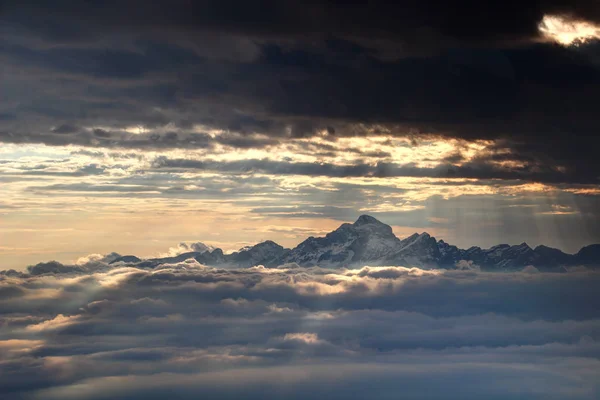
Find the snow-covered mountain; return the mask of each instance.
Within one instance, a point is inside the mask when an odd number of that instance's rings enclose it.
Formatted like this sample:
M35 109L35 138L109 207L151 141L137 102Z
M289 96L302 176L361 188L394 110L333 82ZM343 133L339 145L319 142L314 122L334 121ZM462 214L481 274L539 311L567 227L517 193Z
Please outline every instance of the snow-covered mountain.
M533 249L525 243L518 245L499 244L486 250L475 246L468 249L461 249L442 240L437 240L427 233L415 234L401 240L394 235L391 227L368 215L362 215L353 223L345 223L335 230L322 237L310 237L292 249L287 249L272 241L266 241L253 246L249 246L230 254L224 254L221 249L214 249L207 246L198 246L198 251L187 252L173 257L158 258L142 260L134 256L125 256L115 259L112 263L135 264L142 267L153 267L160 264L181 262L192 258L203 264L212 266L244 268L259 265L271 267L294 263L304 267L317 266L326 268L374 266L381 265L415 266L422 268L479 268L483 270L498 271L518 270L528 266L534 266L541 270L550 271L563 271L564 267L581 265L591 267L600 267L600 244L587 246L574 255L542 245Z
M114 260L111 264L120 263L131 264L135 264L139 266L151 268L163 264L170 264L179 263L190 259L194 259L202 264L216 266L243 268L251 267L257 265L269 265L289 251L276 243L272 241L266 241L256 245L244 247L237 252L226 254L219 248L213 249L207 245L200 251L186 252L175 256L155 258L141 260L137 257L133 256L123 256Z
M345 223L334 231L321 238L310 237L279 259L274 261L270 266L276 266L277 264L296 263L302 266L315 266L328 267L349 266L368 263L372 265L382 263L391 254L401 247L401 242L393 233L391 227L370 216L362 215L353 224Z
M224 256L224 262L239 268L251 267L257 265L268 265L272 264L283 255L290 251L270 240L268 241L262 242L254 246L249 246L244 248L239 251Z
M441 255L436 239L432 237L427 233L418 234L416 233L400 241L400 246L386 258L384 264L389 265L400 265L426 267L434 268L438 266Z

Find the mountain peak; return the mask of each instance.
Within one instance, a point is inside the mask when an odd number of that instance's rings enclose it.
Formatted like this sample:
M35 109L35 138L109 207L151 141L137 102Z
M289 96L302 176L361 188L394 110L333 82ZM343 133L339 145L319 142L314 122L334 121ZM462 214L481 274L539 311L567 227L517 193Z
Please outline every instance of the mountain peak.
M266 240L262 242L261 242L254 246L280 246L277 243L271 240Z
M355 221L354 226L359 226L369 224L371 224L386 225L381 222L375 218L369 215L364 214L364 215L359 216L359 218Z
M367 232L381 236L381 235L386 236L393 237L392 240L397 242L398 240L393 233L391 226L384 223L369 215L362 215L352 224L345 224L341 227L347 226L363 233Z
M134 264L139 268L153 268L161 263L177 263L192 258L202 264L213 266L229 266L237 268L245 268L257 265L272 267L292 263L305 267L318 266L328 268L353 268L367 265L376 266L414 266L422 268L456 268L457 262L466 261L479 266L484 271L504 271L519 270L528 265L532 265L544 271L563 271L565 267L582 265L600 267L600 244L586 246L576 254L566 254L560 250L541 245L533 249L525 242L518 245L501 244L485 249L475 246L465 250L441 240L437 240L427 232L415 233L401 240L392 232L392 227L367 214L361 216L353 223L343 223L338 228L322 237L310 237L291 249L286 249L271 240L267 240L252 246L248 246L230 254L223 254L223 250L202 251L209 247L201 243L181 244L188 252L172 257L142 260L134 256L125 256L117 258L114 262Z
M262 249L283 249L283 247L275 242L271 240L265 240L267 241L260 242L254 245L250 245L243 247L238 250L238 252L247 251L258 251Z

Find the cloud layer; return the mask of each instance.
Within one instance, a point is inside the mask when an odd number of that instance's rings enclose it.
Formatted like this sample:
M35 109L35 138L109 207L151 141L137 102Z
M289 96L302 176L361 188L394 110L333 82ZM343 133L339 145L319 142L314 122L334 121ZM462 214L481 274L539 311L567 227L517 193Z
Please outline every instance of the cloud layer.
M222 143L234 148L265 147L297 138L325 135L334 142L338 137L439 135L443 137L497 142L489 159L478 160L484 169L500 156L512 175L533 170L541 174L524 178L536 180L555 179L597 183L600 169L593 148L597 119L594 107L600 75L598 67L598 43L594 40L569 48L549 42L540 27L547 15L588 24L592 29L600 23L600 11L596 1L464 1L449 3L435 1L359 2L349 6L331 0L310 4L266 1L255 3L156 1L151 6L139 1L84 3L65 0L48 4L40 1L2 2L2 43L0 57L4 64L2 86L4 103L0 111L0 140L13 143L76 144L95 147L203 149Z
M209 268L191 261L143 270L124 265L109 267L102 258L94 256L82 261L76 270L48 268L33 275L11 272L0 274L0 384L3 398L63 399L160 398L166 396L190 399L202 396L225 398L391 398L402 392L405 399L452 398L535 399L594 399L599 395L600 319L596 290L600 282L600 273L582 269L563 274L522 272L498 274L469 271L429 271L396 267L366 267L356 270L333 270L293 268L222 270Z

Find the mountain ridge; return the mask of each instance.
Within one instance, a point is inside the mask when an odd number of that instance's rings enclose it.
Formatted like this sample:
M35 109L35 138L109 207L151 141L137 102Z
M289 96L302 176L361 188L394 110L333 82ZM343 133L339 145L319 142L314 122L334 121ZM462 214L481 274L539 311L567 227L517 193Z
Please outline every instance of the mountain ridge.
M131 255L121 256L110 263L135 264L142 267L152 267L160 264L182 262L190 258L209 266L246 268L258 265L273 268L283 265L296 264L303 267L317 266L327 268L358 268L366 265L373 266L379 265L453 269L462 268L466 265L478 269L492 271L505 271L518 270L528 266L534 266L540 270L560 272L571 266L600 267L600 244L593 244L584 247L574 254L569 254L557 249L542 245L532 248L525 242L518 245L500 244L486 249L476 246L464 249L435 238L426 232L414 234L403 239L396 238L390 226L367 214L361 216L353 223L343 223L338 228L322 237L309 237L290 250L270 240L265 241L252 246L247 246L236 252L226 254L219 248L214 249L208 246L200 247L204 251L192 251L169 257L142 259Z

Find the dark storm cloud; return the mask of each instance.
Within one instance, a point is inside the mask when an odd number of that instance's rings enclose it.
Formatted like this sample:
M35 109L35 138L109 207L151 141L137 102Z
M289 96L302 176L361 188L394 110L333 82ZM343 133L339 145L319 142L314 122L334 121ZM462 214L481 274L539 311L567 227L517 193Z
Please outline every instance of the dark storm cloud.
M442 163L434 167L418 167L413 164L399 164L381 161L374 165L361 163L351 165L342 165L330 163L277 161L265 159L249 159L237 161L203 161L187 159L172 159L162 156L154 160L153 167L157 169L193 169L237 174L258 173L276 175L297 175L339 177L375 177L379 178L402 177L461 178L481 179L530 180L547 183L596 183L595 177L583 176L565 172L549 166L526 165L522 167L504 167L492 164L493 157L482 157L462 165L446 164ZM510 160L514 159L514 155L509 155Z
M464 0L451 2L429 1L421 2L411 0L393 3L383 1L367 2L361 1L348 4L332 1L324 1L308 4L298 1L279 2L270 0L255 2L219 1L203 1L191 2L180 0L169 2L159 1L149 4L140 0L131 0L123 2L107 1L82 3L65 0L55 2L51 5L42 1L29 0L23 2L3 1L2 11L18 20L32 15L40 16L49 11L67 20L70 24L48 24L30 27L43 37L50 37L57 41L78 41L99 34L103 27L125 30L134 29L192 32L197 31L219 31L260 36L300 36L314 34L336 34L353 37L395 39L414 45L431 44L431 39L454 42L501 43L512 40L523 41L538 37L537 25L545 14L564 14L583 20L600 21L600 12L594 0L494 1L485 2ZM350 51L359 47L347 45L341 48Z
M427 271L397 267L363 268L359 270L325 270L313 268L223 270L204 267L193 261L160 265L150 270L107 264L115 255L75 266L49 262L30 267L29 274L0 273L0 393L3 398L162 398L167 391L189 399L197 396L267 398L305 394L315 397L378 398L400 391L408 398L444 398L450 393L458 393L460 398L536 398L553 398L557 389L569 398L594 399L598 391L599 328L600 309L595 292L600 277L597 272L582 270L561 274L519 272L494 274L471 271ZM434 381L439 391L427 390ZM299 367L310 376L298 376ZM522 384L539 380L541 385Z
M0 136L4 141L115 147L204 147L202 133L189 131L195 124L242 134L218 139L224 144L235 147L263 147L290 137L309 137L322 130L332 138L348 135L405 134L431 133L468 139L503 139L502 148L531 167L563 168L571 179L597 183L600 169L594 149L597 120L595 105L600 79L597 42L569 48L541 43L538 25L545 14L561 15L594 23L600 20L598 2L549 0L517 2L481 1L440 2L436 1L362 2L346 5L335 2L306 4L299 2L145 2L20 2L4 1L2 11L3 44L0 50L7 77L2 84L7 103L1 108ZM173 133L152 134L134 139L93 125L109 125L117 132L134 125L150 130L174 125ZM247 139L242 136L259 132L274 139ZM192 140L181 130L201 135Z
M79 129L78 127L71 125L67 124L63 124L59 126L52 129L51 132L55 133L64 134L74 133L78 131Z

